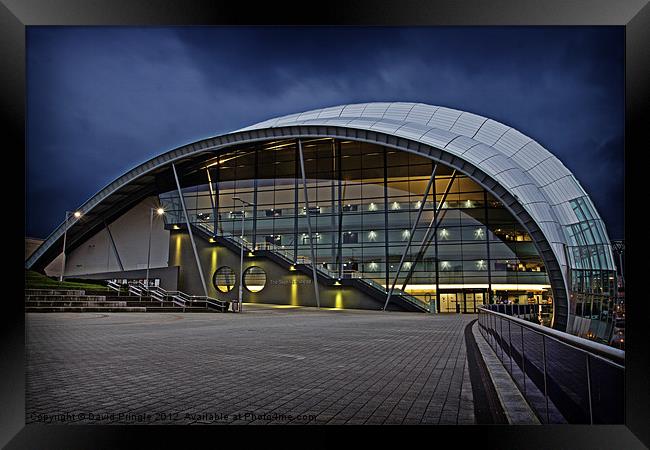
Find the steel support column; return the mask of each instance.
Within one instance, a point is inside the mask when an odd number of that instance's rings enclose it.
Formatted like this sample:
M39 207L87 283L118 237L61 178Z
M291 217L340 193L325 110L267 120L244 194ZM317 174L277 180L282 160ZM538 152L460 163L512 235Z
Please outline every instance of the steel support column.
M336 181L335 174L337 173L336 154L336 144L334 139L332 139L332 160L331 185L330 216L331 238L332 245L331 246L331 264L337 265L336 264L337 247L333 244L336 242L337 231L336 230L337 226L336 221Z
M313 239L310 216L310 209L308 197L308 190L306 180L306 175L304 165L304 160L301 142L298 138L298 143L299 155L301 170L304 194L309 241L310 245L310 249L312 270L315 295L318 309L320 308L319 289L316 268L316 259L314 250Z
M339 141L338 145L337 160L338 169L337 167L338 191L338 221L337 244L337 270L339 279L343 277L342 231L343 222L342 199L343 194L342 183L342 162L341 145Z
M385 278L386 292L388 290L390 274L389 247L388 217L388 176L387 153L387 148L383 146L383 172L384 178L383 182L384 186L384 234L385 260Z
M194 240L191 226L187 212L182 191L180 185L175 165L173 162L171 165L173 171L176 184L187 227L195 258L197 267L200 277L206 298L209 296L200 261Z
M437 314L440 310L440 299L439 276L439 263L438 242L438 238L437 233L434 233L434 253L435 275L435 284L436 288L435 305L435 311ZM437 191L435 181L432 187L433 200L433 204L434 216L436 209Z
M485 223L486 231L487 253L488 282L488 299L487 297L488 304L492 304L492 283L491 270L490 241L490 233L488 211L488 201L487 192L484 188L484 205Z
M258 181L259 177L258 158L259 148L260 147L256 146L254 152L254 175L253 198L253 210L252 239L251 249L254 251L256 250L257 236L257 214L258 192Z
M293 241L294 246L293 251L293 260L294 264L298 262L298 238L299 216L299 210L298 206L299 200L298 177L299 167L299 158L298 149L296 148L294 159L294 216L293 237ZM275 225L275 218L274 223Z

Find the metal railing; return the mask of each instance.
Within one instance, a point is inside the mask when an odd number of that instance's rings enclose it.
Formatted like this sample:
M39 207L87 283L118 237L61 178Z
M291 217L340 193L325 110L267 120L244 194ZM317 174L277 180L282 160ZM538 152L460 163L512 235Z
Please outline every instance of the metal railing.
M121 285L118 283L111 280L110 279L107 283L107 287L112 290L117 292L118 296L119 296L122 290L122 285Z
M479 330L502 363L542 423L601 424L624 424L624 351L568 334L509 315L491 310L490 307L507 305L490 305L479 307Z
M146 295L146 287L143 282L139 282L137 283L128 285L128 291L129 295L132 295L140 297Z
M288 248L268 242L262 242L256 243L253 250L253 244L247 240L235 235L228 233L219 233L218 236L228 240L238 246L243 245L245 251L253 251L262 250L272 252L285 260L288 264L299 264L311 266L312 262L310 257L302 255L298 255L297 260L294 261L294 253L293 248ZM385 293L386 290L384 286L371 280L364 278L361 272L348 270L341 273L341 278L355 278L360 280L371 287ZM426 302L399 289L395 289L392 295L396 295L417 306L428 311L430 307ZM331 270L320 264L316 264L316 271L328 278L335 280L339 278L339 272ZM193 224L212 235L214 227L211 223L198 222Z
M207 296L193 296L181 291L169 291L157 286L147 286L142 282L133 283L128 285L128 294L140 297L147 296L160 302L168 301L180 307L196 307L198 303L205 303L205 307L219 310L223 312L227 310L228 306L228 302Z
M553 304L516 304L510 303L508 304L490 304L482 305L484 308L510 316L512 316L524 319L528 321L544 325L550 324L553 311Z

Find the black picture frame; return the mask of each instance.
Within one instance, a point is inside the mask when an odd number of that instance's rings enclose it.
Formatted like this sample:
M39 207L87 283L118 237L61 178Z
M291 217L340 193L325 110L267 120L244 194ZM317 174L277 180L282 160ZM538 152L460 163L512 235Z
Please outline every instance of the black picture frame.
M8 164L26 164L25 150L25 27L36 25L294 25L436 26L497 25L596 25L625 27L626 52L625 203L632 208L643 203L635 200L640 190L631 189L632 181L643 180L643 152L647 153L648 96L648 82L650 71L650 7L647 0L575 0L501 0L381 2L377 0L306 4L301 8L269 2L255 7L253 3L167 0L150 1L120 0L1 0L0 9L0 87L4 128L5 181L17 184L17 170L7 173ZM225 433L244 440L254 434L236 427L182 427L25 425L25 332L23 295L19 280L24 276L18 261L24 236L24 200L5 184L5 221L16 234L15 240L8 236L4 241L17 244L4 254L10 254L3 297L0 348L0 444L11 448L111 448L132 446L135 439L142 439L149 447L163 442L169 445L176 439L208 438L213 443L225 444ZM399 429L394 427L372 428L370 434L380 438L389 433L414 445L413 433L421 434L432 445L445 434L453 434L454 447L470 441L487 448L620 448L630 449L650 446L648 370L648 301L640 294L637 283L643 270L644 233L635 231L641 219L629 222L626 208L626 291L628 316L626 334L626 426L469 426ZM320 442L325 428L302 427L310 443ZM286 441L282 426L267 431ZM335 445L341 436L334 433L331 440Z

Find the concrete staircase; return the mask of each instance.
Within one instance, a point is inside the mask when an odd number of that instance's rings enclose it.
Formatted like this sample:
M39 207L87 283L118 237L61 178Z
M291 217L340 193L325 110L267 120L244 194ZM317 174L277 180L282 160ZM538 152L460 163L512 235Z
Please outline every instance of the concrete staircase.
M213 235L213 224L201 223L192 224L193 230L200 236L207 240L211 239L216 243L238 253L243 245L245 253L254 251L256 255L265 257L275 262L286 269L297 270L311 277L313 276L311 263L308 258L300 257L298 262L293 262L293 256L289 250L267 243L253 250L251 244L237 236ZM374 298L383 306L387 296L387 292L383 286L370 280L345 274L341 279L334 273L317 264L316 271L318 282L329 286L337 284L351 286ZM429 305L418 298L395 288L390 301L399 306L399 310L415 312L429 312Z
M212 307L206 302L197 301L187 305L180 305L171 301L160 301L148 296L137 296L126 294L118 294L102 291L67 290L57 289L25 289L25 312L32 312L215 312L219 310Z

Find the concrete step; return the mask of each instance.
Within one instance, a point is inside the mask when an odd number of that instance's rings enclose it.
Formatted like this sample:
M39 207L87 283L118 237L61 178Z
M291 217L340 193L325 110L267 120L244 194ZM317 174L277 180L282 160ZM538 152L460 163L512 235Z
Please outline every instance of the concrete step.
M75 295L53 295L26 295L25 298L26 301L62 301L66 302L75 301L106 301L106 296L97 296Z
M118 292L113 290L108 290L104 291L100 290L86 290L86 295L95 295L114 296L118 296ZM119 296L123 296L125 297L130 295L127 291L123 291L119 293Z
M81 295L85 295L85 290L77 290L55 289L25 289L25 295L74 295L78 296Z
M134 301L147 300L147 301L152 298L148 296L139 297L141 296L121 295L105 295L106 300L117 301Z
M128 301L126 302L126 306L132 306L137 307L135 306L152 307L176 307L177 305L172 302L164 301L166 302L160 302L153 300L151 301Z
M147 307L147 312L177 312L206 313L216 312L216 311L204 308L188 307L184 308L180 307Z
M127 305L127 302L107 301L26 301L26 307L116 307L139 306L137 305Z
M140 307L28 307L24 310L27 312L94 312L146 312L148 308Z

